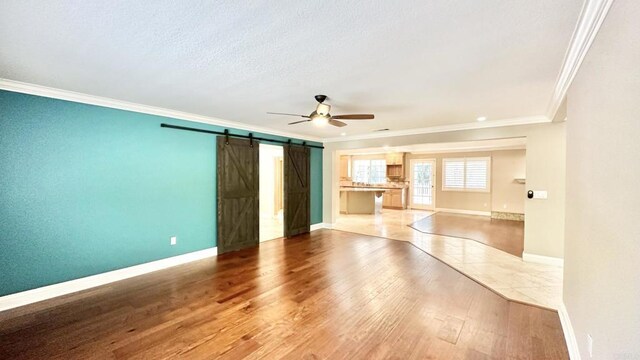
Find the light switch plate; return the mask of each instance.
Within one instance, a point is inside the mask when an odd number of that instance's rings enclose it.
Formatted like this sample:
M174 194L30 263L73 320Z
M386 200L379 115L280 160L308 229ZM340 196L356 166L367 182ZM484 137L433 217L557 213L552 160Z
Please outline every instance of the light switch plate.
M533 192L535 193L534 194L533 198L536 199L546 199L548 198L548 194L547 191L537 190Z
M170 238L170 244L172 245L176 245L177 241L177 237L175 236L174 236Z

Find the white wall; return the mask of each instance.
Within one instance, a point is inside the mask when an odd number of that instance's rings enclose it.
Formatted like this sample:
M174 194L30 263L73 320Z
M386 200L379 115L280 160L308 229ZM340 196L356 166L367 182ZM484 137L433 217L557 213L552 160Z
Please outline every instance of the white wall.
M494 151L460 152L450 153L432 153L406 154L407 160L416 159L436 159L436 207L440 208L479 211L485 212L496 211L524 214L525 196L526 192L523 184L518 184L513 179L517 177L524 177L526 172L526 150L496 150ZM442 191L442 159L455 157L491 157L491 171L490 180L491 188L489 192L470 192ZM404 171L408 180L410 176L410 169L408 165Z
M566 229L564 280L564 301L577 341L582 359L589 359L587 348L587 333L593 337L593 359L640 359L640 194L638 190L640 183L640 2L633 0L616 0L613 4L568 93Z
M419 144L523 137L527 138L526 170L527 182L526 189L547 190L549 194L549 200L525 200L525 253L562 258L564 246L564 231L565 149L564 145L565 127L564 123L547 123L534 125L516 126L412 135L395 137L325 143L323 166L323 223L333 223L337 214L331 205L338 202L337 190L338 186L339 162L337 156L337 150L370 148L386 146L398 146Z
M545 200L531 199L525 200L525 236L524 253L559 258L564 258L564 232L566 151L565 146L566 128L565 123L554 123L545 128L539 128L528 133L527 138L526 173L526 190L546 190L549 198Z
M526 191L525 185L515 181L516 178L526 178L526 150L504 150L492 152L492 165L491 184L492 188L491 195L491 211L524 214Z

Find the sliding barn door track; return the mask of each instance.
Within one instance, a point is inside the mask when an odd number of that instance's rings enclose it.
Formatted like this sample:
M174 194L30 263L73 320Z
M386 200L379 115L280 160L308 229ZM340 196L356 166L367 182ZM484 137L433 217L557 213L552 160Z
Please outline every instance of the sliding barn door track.
M324 149L324 146L320 145L316 145L308 144L304 141L300 143L295 143L290 139L286 140L270 139L271 138L254 137L252 133L247 134L249 135L237 134L233 134L227 128L223 131L217 131L194 128L174 125L162 123L160 126L166 128L204 133L216 135L224 135L222 136L241 138L259 141L263 141L268 142L281 144L294 145L312 148Z

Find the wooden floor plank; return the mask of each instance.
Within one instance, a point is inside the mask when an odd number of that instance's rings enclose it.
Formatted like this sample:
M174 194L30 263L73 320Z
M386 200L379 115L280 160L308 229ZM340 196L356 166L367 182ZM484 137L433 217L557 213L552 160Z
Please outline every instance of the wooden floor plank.
M164 270L0 314L0 359L161 359L165 358L220 359L326 358L339 359L569 359L557 313L508 301L407 243L345 232L321 230L293 239L281 239L262 243L259 249L249 249Z
M463 238L480 242L519 257L521 257L524 249L524 222L511 220L495 219L487 216L471 215L442 212L437 212L409 225L413 228L421 232L431 234Z

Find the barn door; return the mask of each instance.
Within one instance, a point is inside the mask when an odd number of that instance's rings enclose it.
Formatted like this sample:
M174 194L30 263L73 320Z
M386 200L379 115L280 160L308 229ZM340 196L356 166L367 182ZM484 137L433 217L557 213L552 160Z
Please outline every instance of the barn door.
M310 232L310 149L307 147L287 145L284 148L284 236L289 237Z
M217 187L218 199L217 216L218 220L217 231L218 252L223 253L259 245L259 149L258 142L254 141L252 147L250 140L218 136L217 141Z

